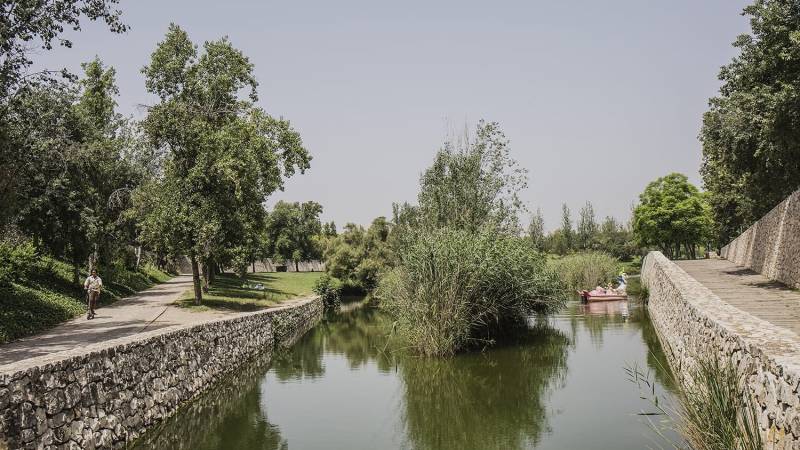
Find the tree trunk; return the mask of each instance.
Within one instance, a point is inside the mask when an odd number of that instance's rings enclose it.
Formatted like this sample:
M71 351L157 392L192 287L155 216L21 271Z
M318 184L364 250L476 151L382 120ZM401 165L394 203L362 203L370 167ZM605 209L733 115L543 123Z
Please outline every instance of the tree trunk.
M209 292L210 274L210 265L208 259L203 259L202 264L202 272L203 282L202 291L207 294Z
M211 261L209 265L209 284L212 285L214 284L216 274L217 270L217 265L215 262Z
M255 261L256 260L252 261L252 273L256 273L256 268Z
M198 305L202 302L202 292L200 276L200 272L197 259L193 254L190 258L191 262L192 272L194 290L195 300L195 304Z
M138 271L140 264L142 247L139 245L136 250L136 262L135 269Z
M295 261L295 270L296 268L295 272L299 272L299 261Z
M73 264L73 284L77 286L80 286L80 272L79 263L75 262Z

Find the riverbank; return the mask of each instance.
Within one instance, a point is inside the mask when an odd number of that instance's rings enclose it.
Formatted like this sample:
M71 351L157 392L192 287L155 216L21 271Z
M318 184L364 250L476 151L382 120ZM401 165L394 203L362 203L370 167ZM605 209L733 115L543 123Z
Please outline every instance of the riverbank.
M800 379L800 337L788 329L753 315L728 303L659 252L650 252L643 265L642 279L649 292L649 308L652 320L670 364L679 379L701 359L716 359L733 363L743 380L745 388L740 394L752 397L758 406L758 420L764 441L769 449L790 448L800 445L800 395L797 390ZM748 301L755 304L759 302L758 295L751 295Z
M113 448L134 440L149 428L175 413L180 407L213 384L219 378L257 355L270 355L275 349L289 346L322 317L323 305L319 298L309 298L290 305L251 313L240 313L229 317L173 326L89 345L75 352L61 352L45 362L34 359L0 367L0 445L4 442L12 449L26 446L75 445L80 447Z

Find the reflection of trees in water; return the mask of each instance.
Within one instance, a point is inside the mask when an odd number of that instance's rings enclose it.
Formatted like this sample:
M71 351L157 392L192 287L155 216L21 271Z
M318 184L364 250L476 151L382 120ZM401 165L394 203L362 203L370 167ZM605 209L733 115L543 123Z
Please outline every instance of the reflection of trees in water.
M277 357L273 367L278 380L283 381L323 376L325 370L322 362L324 353L345 355L351 369L358 369L373 360L383 372L393 369L391 359L383 352L388 343L392 320L370 305L365 306L329 316L299 341L291 350Z
M647 359L647 365L653 372L657 381L663 386L671 392L675 392L676 388L669 364L653 324L649 317L649 313L645 306L641 308L642 320L638 321L641 327L642 338L648 350Z
M405 389L405 410L404 419L411 447L421 450L472 449L515 449L533 446L547 428L547 409L545 403L553 385L565 378L569 338L545 323L538 323L517 338L517 342L501 344L484 353L461 354L449 359L403 358L400 365L400 373Z
M610 312L606 314L594 314L588 311L586 306L577 302L571 303L568 307L570 311L570 322L573 336L577 336L577 330L580 323L589 334L591 341L598 347L602 345L604 332L611 326L618 326L623 324L634 329L638 329L647 348L647 365L652 370L657 381L666 388L672 390L673 384L669 366L654 327L650 319L647 307L638 301L630 300L624 309L625 315L622 310L616 311L610 302Z
M177 415L171 418L136 442L134 449L206 450L239 449L268 450L285 450L289 448L277 427L268 422L260 405L261 397L260 382L269 364L269 357L261 357L220 381L215 386L198 398L184 406Z

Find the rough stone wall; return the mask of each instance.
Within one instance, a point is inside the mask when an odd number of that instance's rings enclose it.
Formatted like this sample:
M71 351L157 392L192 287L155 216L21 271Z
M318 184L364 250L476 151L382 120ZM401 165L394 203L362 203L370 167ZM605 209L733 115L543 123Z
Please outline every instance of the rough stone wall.
M800 191L796 191L729 244L722 248L721 256L741 266L747 267L768 277L793 287L800 287Z
M42 366L22 363L15 364L0 375L0 448L38 448L51 449L74 448L119 448L138 437L146 430L176 412L179 407L196 396L222 376L234 370L257 355L271 355L276 348L290 345L322 317L323 305L319 297L285 307L187 326L181 326L127 337L65 354L64 358Z
M745 385L742 395L750 395L759 407L758 415L760 427L768 449L800 449L800 394L797 389L800 382L800 338L796 334L746 313L724 302L659 252L651 252L645 259L642 270L642 281L648 287L650 315L674 372L681 378L700 359L718 358L722 362L733 361Z

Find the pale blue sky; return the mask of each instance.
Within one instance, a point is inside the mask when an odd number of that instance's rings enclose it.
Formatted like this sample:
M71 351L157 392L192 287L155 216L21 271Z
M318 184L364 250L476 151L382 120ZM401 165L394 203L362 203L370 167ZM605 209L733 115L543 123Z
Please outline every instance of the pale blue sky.
M125 35L112 35L94 24L75 37L75 47L41 55L39 62L51 68L65 66L78 70L78 63L97 55L117 69L122 113L140 115L137 105L150 103L140 70L172 21L182 26L196 43L227 35L255 64L262 106L272 114L290 119L314 157L311 171L288 182L286 190L270 199L315 200L323 204L325 220L368 224L374 216L390 214L392 201L415 201L420 174L450 131L483 118L499 122L512 142L513 155L530 171L530 187L522 196L532 210L541 206L549 229L557 226L563 201L575 212L587 200L592 201L599 216L612 215L627 220L631 204L649 180L673 171L683 172L699 183L700 146L697 136L707 101L718 90L717 71L736 54L730 43L749 26L740 13L746 2L738 0L485 1L284 1L121 1L125 20L132 28ZM589 171L607 174L589 178Z

